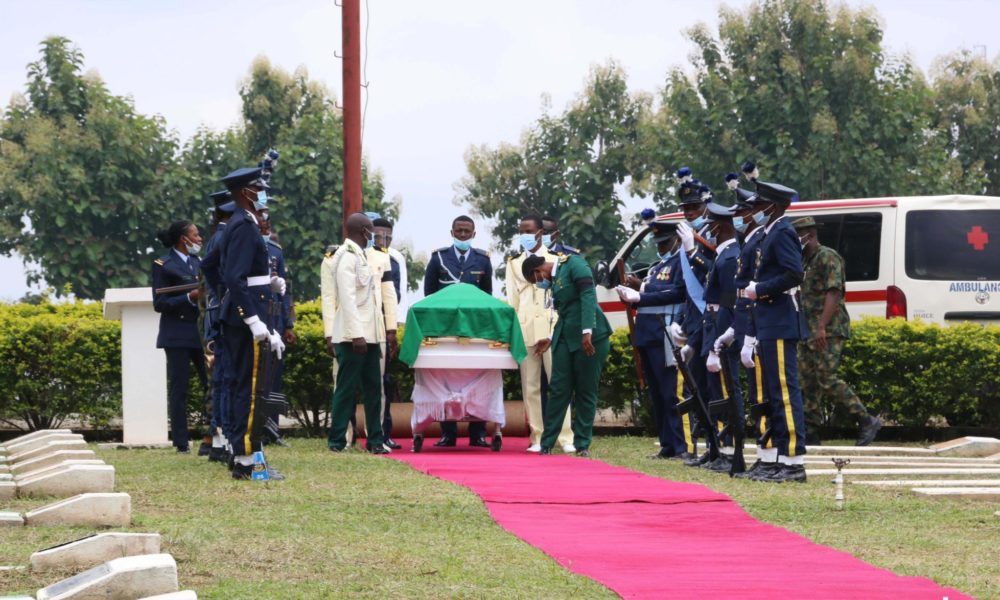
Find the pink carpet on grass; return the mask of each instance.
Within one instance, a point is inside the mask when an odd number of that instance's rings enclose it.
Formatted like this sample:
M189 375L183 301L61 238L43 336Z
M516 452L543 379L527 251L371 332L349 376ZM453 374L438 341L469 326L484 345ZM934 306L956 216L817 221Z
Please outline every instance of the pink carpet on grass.
M482 498L493 518L505 529L554 558L561 566L599 582L627 599L696 597L799 598L842 600L970 598L925 578L900 576L868 564L847 553L816 544L799 535L754 519L730 498L701 485L664 480L597 461L559 455L543 457L525 452L526 438L505 438L503 452L468 447L463 439L456 448L433 448L433 439L426 440L422 454L410 453L410 442L390 456L419 471L469 488Z

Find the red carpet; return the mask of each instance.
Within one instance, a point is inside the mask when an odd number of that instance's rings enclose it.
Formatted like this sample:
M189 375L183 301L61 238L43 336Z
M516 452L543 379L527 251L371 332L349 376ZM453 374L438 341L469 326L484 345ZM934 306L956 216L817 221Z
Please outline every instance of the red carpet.
M524 452L528 442L522 438L504 438L504 450L498 454L485 449L466 447L463 439L457 448L434 449L428 439L421 454L412 454L408 443L390 456L432 476L468 487L482 498L494 519L505 529L548 554L570 571L593 578L625 598L798 598L844 600L969 598L959 592L938 585L929 579L901 576L868 564L848 554L813 543L800 535L755 520L727 496L700 485L667 481L596 461L560 455L544 457Z

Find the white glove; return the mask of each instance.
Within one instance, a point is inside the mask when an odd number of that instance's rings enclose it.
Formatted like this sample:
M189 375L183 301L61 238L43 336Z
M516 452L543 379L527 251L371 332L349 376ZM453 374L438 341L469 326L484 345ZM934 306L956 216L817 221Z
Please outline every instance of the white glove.
M721 362L719 354L715 351L711 351L706 361L706 367L709 372L714 373L719 373L721 370Z
M244 323L249 326L251 333L252 333L254 342L261 342L268 338L268 330L264 323L255 314L255 316L244 318Z
M686 344L687 338L684 334L682 328L680 324L675 322L670 325L669 331L672 339L675 344L679 346Z
M626 303L635 303L639 302L641 296L639 292L631 288L620 285L615 288L621 300Z
M685 252L689 252L693 250L695 246L694 237L694 232L690 225L686 221L682 221L677 226L677 234L682 243L682 246Z
M756 288L757 282L751 281L745 289L746 296L750 299L755 300L759 298L756 292Z
M284 278L277 276L272 276L270 280L270 286L272 291L277 293L280 295L284 295L286 291L286 282Z
M730 326L722 335L717 338L713 346L713 349L716 354L720 353L723 346L727 347L732 344L735 338L735 330Z
M280 335L276 332L272 330L268 335L270 347L271 351L275 353L278 359L280 360L285 349L285 345Z
M681 358L683 362L688 363L694 355L694 349L689 346L685 344L680 350Z
M756 338L751 336L745 336L744 344L741 350L740 356L742 365L749 369L755 367L754 358L753 359L756 342Z

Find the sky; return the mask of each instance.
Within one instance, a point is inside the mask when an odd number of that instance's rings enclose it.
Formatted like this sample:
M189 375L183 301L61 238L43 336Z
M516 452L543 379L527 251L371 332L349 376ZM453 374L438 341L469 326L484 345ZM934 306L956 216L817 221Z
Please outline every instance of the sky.
M632 91L657 91L671 67L687 65L693 47L682 32L700 22L716 28L720 6L745 7L749 1L659 0L508 0L501 2L458 0L362 0L363 42L369 86L362 151L371 166L383 171L388 198L403 197L403 211L395 235L425 253L450 242L450 220L466 210L454 205L456 183L465 175L464 152L471 145L518 142L522 131L542 113L543 97L549 97L554 111L561 111L581 89L591 66L613 58L625 66ZM98 72L113 93L132 96L140 113L163 115L184 140L202 125L221 130L240 121L238 88L255 56L263 55L289 71L304 65L312 79L322 81L340 98L341 62L334 54L342 45L340 9L332 0L170 0L0 0L6 24L0 56L0 106L5 106L12 94L24 91L27 64L38 58L39 43L50 34L68 37L84 52L86 69ZM985 0L888 0L877 2L847 2L852 6L874 6L884 20L885 46L892 53L907 53L926 72L935 58L963 47L994 55L997 49L988 46L1000 17L1000 2ZM28 290L20 257L0 258L0 300L17 299ZM488 224L480 222L478 246L489 247ZM646 204L642 198L627 199L627 210L637 212Z

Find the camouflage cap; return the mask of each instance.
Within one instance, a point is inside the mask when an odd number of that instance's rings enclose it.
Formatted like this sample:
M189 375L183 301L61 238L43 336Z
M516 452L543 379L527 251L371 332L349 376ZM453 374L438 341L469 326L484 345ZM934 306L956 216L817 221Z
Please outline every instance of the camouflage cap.
M818 224L813 217L802 217L797 219L792 222L793 227L797 230L811 228L817 228Z

